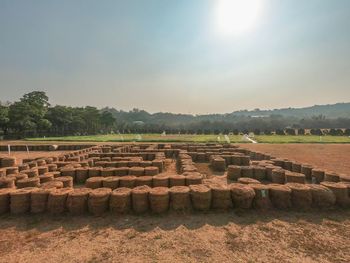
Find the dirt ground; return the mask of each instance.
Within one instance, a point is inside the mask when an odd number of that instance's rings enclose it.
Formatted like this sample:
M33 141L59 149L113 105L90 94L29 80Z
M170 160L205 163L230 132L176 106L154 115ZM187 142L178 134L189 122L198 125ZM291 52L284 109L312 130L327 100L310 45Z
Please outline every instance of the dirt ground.
M350 144L243 144L242 147L247 149L259 151L272 154L276 157L286 158L304 163L308 163L316 167L341 173L350 174Z
M255 210L243 211L220 212L179 214L173 212L160 216L146 214L141 216L108 214L102 217L88 215L77 217L66 215L55 217L48 215L0 216L0 262L170 262L350 262L350 210L332 210L326 211L314 210L306 212L272 210L264 212ZM350 145L271 145L244 145L260 151L270 151L274 155L293 159L341 172L349 171ZM201 172L207 174L210 180L225 181L224 173L213 173L207 164L195 164ZM166 173L175 173L175 163L168 160Z
M350 211L314 212L303 213L293 212L273 212L264 213L251 210L240 212L197 214L169 214L162 216L146 215L142 216L119 216L107 215L101 218L91 216L77 217L63 216L54 218L47 215L25 216L18 217L6 216L0 217L0 262L350 262Z

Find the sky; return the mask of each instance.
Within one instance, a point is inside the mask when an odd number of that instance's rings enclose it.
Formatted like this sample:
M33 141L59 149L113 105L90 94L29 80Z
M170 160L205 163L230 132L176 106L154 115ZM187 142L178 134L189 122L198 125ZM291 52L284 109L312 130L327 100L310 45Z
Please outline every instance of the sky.
M238 19L233 19L244 13L226 7L225 14L220 13L218 7L221 0L138 0L118 1L62 0L58 1L40 0L0 0L0 101L15 101L28 92L39 90L46 92L52 105L111 107L124 110L138 108L153 112L166 112L200 114L213 113L224 113L245 109L267 109L310 106L316 104L328 104L340 102L350 102L350 0L259 0L259 14L255 18L253 26L243 32L224 32L217 21L224 15L229 17L225 28L234 28L254 11L254 6L244 9L247 14Z

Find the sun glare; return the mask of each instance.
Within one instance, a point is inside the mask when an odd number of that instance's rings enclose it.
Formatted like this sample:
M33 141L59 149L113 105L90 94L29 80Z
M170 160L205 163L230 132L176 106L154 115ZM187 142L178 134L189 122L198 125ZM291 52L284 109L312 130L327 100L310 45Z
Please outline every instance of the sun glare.
M216 21L218 30L220 34L225 35L237 35L245 33L254 29L257 25L263 9L264 0L218 0L216 10Z

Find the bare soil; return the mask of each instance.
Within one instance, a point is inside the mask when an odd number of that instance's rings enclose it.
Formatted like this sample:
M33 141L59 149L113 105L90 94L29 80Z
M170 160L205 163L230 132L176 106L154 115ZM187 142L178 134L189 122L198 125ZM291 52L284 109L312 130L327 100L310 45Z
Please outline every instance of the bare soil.
M279 212L273 211L266 213L251 210L243 212L216 213L168 214L164 216L154 216L150 215L138 216L127 215L123 216L107 215L101 218L90 216L79 217L63 216L53 218L47 215L31 215L19 217L6 216L0 217L0 262L350 262L350 211L317 212L299 213L290 211L286 212Z
M179 214L173 212L160 216L146 214L141 216L108 214L102 217L96 217L89 215L78 217L66 215L53 217L47 214L18 216L5 215L0 217L0 262L199 262L350 262L350 210L337 210L325 211L315 210L304 212L271 210L264 212L255 210L243 211L220 212ZM270 152L274 155L312 164L325 169L331 169L338 172L348 172L350 163L350 145L260 145L243 145L260 151ZM213 172L207 164L196 164L199 170L211 180L225 181L224 173ZM175 163L168 159L166 173L175 173Z
M245 144L241 147L262 152L269 153L279 158L279 157L286 158L304 163L308 163L316 167L340 173L350 174L350 144Z

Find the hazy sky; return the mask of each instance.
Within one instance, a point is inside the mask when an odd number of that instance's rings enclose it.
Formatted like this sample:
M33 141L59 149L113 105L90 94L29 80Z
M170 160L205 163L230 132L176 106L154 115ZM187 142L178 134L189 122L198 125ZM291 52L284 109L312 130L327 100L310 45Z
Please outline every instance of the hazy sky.
M263 7L254 28L240 34L222 34L217 25L217 7L219 0L181 0L97 1L0 0L0 101L15 100L25 93L35 90L46 90L52 104L73 105L77 106L92 105L99 107L109 106L126 110L136 107L152 112L163 111L187 113L230 112L241 109L290 107L350 101L350 0L263 0Z

